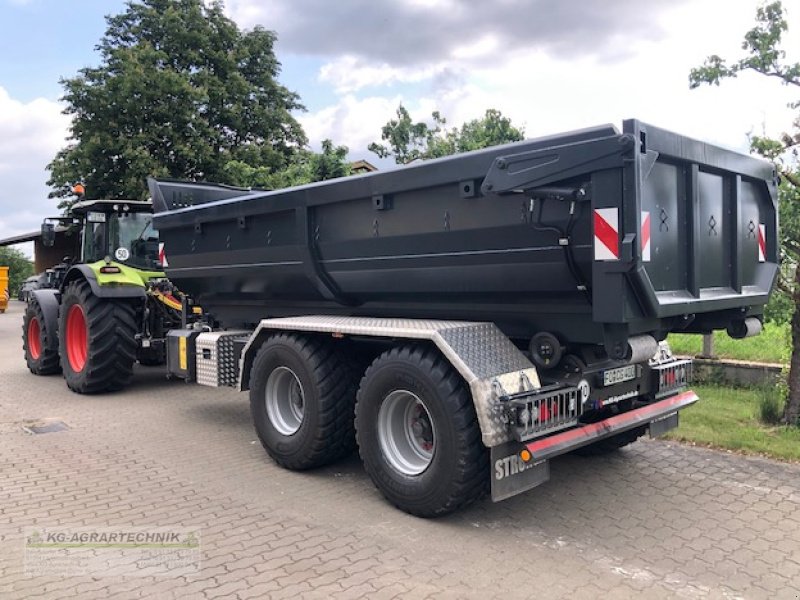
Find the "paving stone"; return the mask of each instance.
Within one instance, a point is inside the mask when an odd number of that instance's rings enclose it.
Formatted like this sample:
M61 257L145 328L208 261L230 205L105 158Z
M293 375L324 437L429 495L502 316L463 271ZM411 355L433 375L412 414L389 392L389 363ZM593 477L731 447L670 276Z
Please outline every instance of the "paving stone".
M422 520L401 513L382 500L355 456L307 474L281 470L265 455L253 431L246 394L167 381L161 368L140 368L127 391L97 397L70 394L60 376L34 377L25 368L20 347L21 306L16 302L0 319L0 424L18 423L25 419L58 418L70 427L65 431L31 436L0 426L0 595L1 599L210 598L487 598L669 598L800 598L800 466L657 441L642 441L611 456L597 458L561 457L552 462L550 483L497 505L487 500L440 520ZM91 526L96 527L197 527L203 559L199 572L182 577L26 577L23 547L27 527Z

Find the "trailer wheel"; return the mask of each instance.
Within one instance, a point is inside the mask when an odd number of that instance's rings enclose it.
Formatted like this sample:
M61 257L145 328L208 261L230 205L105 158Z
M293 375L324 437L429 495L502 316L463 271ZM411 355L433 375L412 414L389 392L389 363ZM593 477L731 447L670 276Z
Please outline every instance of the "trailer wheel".
M356 405L356 428L359 451L366 470L376 486L391 503L408 513L422 517L441 516L470 504L486 493L489 481L488 451L483 445L471 396L462 379L436 350L422 346L404 346L385 352L372 363L361 382Z
M647 433L647 426L642 426L618 434L572 451L576 454L585 457L600 456L614 452L624 447L633 443Z
M309 469L330 463L352 452L355 446L353 415L356 381L352 371L329 341L281 332L267 340L260 348L253 364L250 381L250 395L251 411L257 434L267 453L282 467L295 470Z
M103 299L95 296L87 282L80 280L69 283L63 294L59 318L59 342L62 370L68 387L74 392L90 394L118 390L125 386L131 378L136 354L136 333L135 306L129 301Z
M48 331L44 314L37 300L32 296L24 314L23 325L23 348L25 352L25 359L30 372L36 375L48 375L57 373L61 370L57 348L57 344L50 344L50 336L57 336L57 331Z

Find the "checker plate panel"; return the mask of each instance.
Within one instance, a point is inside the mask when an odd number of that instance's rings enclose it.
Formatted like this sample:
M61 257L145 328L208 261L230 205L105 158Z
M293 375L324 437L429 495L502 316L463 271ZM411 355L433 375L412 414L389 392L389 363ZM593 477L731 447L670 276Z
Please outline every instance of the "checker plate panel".
M524 355L493 323L477 322L359 317L315 316L301 316L262 320L244 350L242 360L247 356L250 346L262 330L267 329L381 337L393 337L407 339L424 339L433 341L469 385L475 406L484 444L488 447L493 447L513 439L502 405L497 396L495 380L520 379L519 373L524 371L525 378L535 390L541 386L534 366Z

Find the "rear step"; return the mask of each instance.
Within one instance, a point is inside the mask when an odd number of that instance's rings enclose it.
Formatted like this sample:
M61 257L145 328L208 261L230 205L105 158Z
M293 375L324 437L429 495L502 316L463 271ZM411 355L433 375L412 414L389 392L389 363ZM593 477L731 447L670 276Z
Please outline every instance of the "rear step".
M670 418L675 417L674 424L677 425L677 414L679 410L697 402L699 398L693 391L687 391L664 400L608 418L599 422L585 425L525 444L533 460L549 459L603 439L643 425L650 425L651 436L656 436L671 428Z
M510 442L491 448L491 462L493 469L491 484L492 501L500 501L545 483L549 478L549 460L587 445L638 427L648 426L652 438L678 426L678 411L699 401L694 391L687 391L663 400L609 418L599 422L581 426L526 443Z

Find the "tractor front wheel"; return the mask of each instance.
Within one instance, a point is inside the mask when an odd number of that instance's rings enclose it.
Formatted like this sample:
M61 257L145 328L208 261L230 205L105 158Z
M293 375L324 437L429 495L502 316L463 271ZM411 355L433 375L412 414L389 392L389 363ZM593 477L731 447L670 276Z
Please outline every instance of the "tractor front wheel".
M136 312L134 304L130 301L99 298L93 294L87 281L80 280L69 283L63 293L59 319L59 345L62 370L68 387L74 392L91 394L118 390L125 386L131 378L136 357Z

